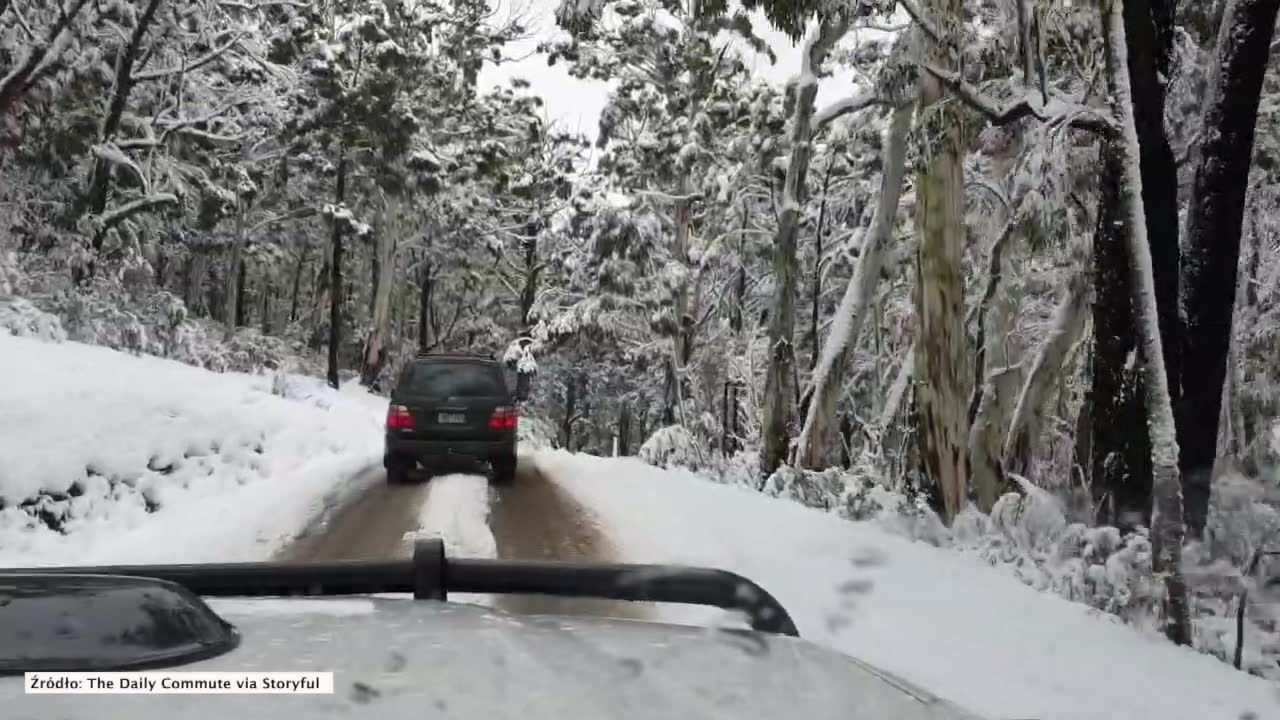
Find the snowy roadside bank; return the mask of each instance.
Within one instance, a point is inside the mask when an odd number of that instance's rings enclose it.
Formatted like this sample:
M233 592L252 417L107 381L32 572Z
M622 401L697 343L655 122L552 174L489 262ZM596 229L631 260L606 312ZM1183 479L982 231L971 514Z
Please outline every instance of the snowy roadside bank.
M601 458L550 451L537 454L538 468L595 513L627 561L706 565L736 572L758 582L788 608L804 637L881 667L972 710L993 717L1035 717L1044 720L1092 720L1150 715L1191 720L1280 717L1280 696L1270 682L1238 672L1215 659L1147 635L1108 615L1036 590L973 555L939 549L889 533L872 522L854 522L743 488L709 482L688 472L662 470L633 459ZM724 616L720 611L674 606L662 608L663 617L674 622L710 624Z
M385 401L352 384L334 392L315 379L211 372L172 361L70 342L54 343L0 335L0 556L1 565L264 560L285 544L322 504L324 497L379 459Z

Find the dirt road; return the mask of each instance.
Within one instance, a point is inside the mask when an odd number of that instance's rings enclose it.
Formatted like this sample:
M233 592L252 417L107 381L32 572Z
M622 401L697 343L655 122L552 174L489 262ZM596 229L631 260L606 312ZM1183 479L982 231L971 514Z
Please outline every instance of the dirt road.
M387 485L383 472L376 468L354 480L356 484L344 498L337 498L278 558L288 562L309 562L407 557L413 549L405 534L417 530L423 507L432 501L432 481L416 482L404 485ZM500 559L615 562L618 558L609 540L590 513L552 481L542 476L533 464L522 462L511 485L489 487L489 524ZM644 605L612 601L531 596L499 596L495 604L505 611L534 614L582 614L628 618L644 618L648 612ZM477 476L476 483L487 482Z

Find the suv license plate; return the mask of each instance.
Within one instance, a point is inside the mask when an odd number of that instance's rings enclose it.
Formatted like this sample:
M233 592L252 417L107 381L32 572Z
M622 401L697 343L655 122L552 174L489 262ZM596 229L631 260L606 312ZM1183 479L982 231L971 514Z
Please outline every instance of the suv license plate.
M456 413L439 413L438 418L439 422L443 424L461 424L465 423L465 415Z

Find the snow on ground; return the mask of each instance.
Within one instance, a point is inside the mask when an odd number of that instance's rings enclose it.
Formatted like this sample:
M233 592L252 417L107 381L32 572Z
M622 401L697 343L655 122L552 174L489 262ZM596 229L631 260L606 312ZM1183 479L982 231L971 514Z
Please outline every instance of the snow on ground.
M496 541L488 525L490 501L490 489L487 477L473 474L451 474L430 478L429 498L422 506L418 531L405 534L409 545L417 537L439 537L444 541L446 557L497 558Z
M758 582L789 610L803 637L877 665L973 711L992 717L1061 720L1148 717L1195 720L1280 717L1280 690L1267 681L1237 671L1211 657L1177 647L1088 608L1029 588L1005 570L984 565L976 557L912 542L869 523L856 523L739 487L712 483L689 473L657 469L633 459L602 458L546 450L535 455L538 468L596 514L627 562L657 562L709 566L736 572ZM724 616L719 610L667 605L662 616L673 622L709 624Z
M405 534L405 555L411 554L413 541L418 538L440 537L444 541L446 557L458 557L492 559L498 557L496 540L489 526L489 512L492 500L488 478L484 475L466 474L451 474L430 478L427 498L420 511L417 530ZM453 602L493 606L493 596L485 594L450 593L448 598Z
M78 343L51 343L0 335L0 566L59 564L264 560L285 544L343 483L380 459L385 400L368 394L353 383L336 392L312 378L221 374L150 356L136 356Z

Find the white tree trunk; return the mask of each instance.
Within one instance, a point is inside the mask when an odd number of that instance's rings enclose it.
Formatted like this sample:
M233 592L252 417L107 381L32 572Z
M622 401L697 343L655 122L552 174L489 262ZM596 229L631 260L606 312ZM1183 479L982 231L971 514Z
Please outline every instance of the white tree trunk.
M1005 489L1005 476L1002 469L1002 450L1004 433L1014 414L1013 406L1021 384L1022 370L1019 365L998 367L989 371L983 379L984 389L970 429L969 444L971 478L976 492L980 510L989 513Z
M795 463L801 467L816 468L828 457L828 448L823 447L825 436L824 427L830 424L834 416L842 378L834 376L833 368L846 366L839 360L853 348L881 273L884 247L892 234L896 220L905 171L906 139L914 109L909 107L895 111L885 132L884 160L879 199L869 229L864 238L854 275L850 279L832 327L823 347L812 379L814 391L795 451Z
M899 412L909 384L914 373L915 349L913 344L908 350L896 376L889 389L879 416L878 424L881 429L887 428L893 421Z
M395 268L396 230L400 224L392 222L390 226L379 230L377 237L375 250L379 261L377 284L375 289L370 334L364 348L363 356L364 380L368 383L372 383L385 362L385 358L390 326L391 292Z
M1181 555L1185 532L1182 491L1178 463L1179 454L1159 328L1152 260L1145 219L1139 158L1140 150L1135 123L1121 0L1109 0L1104 13L1105 38L1109 67L1108 77L1112 108L1120 125L1121 141L1117 146L1123 154L1122 198L1137 328L1144 365L1146 410L1151 441L1153 498L1152 531L1154 571L1165 581L1167 593L1165 609L1166 634L1176 643L1190 643L1190 627L1185 582L1181 572Z
M1043 423L1043 409L1052 389L1057 386L1064 363L1083 331L1088 308L1087 280L1083 272L1076 272L1069 278L1066 290L1055 311L1052 326L1034 361L1023 386L1007 432L1002 454L1005 469L1025 476L1032 442L1038 435Z
M769 363L766 379L760 443L760 474L769 476L785 459L789 427L794 417L793 393L795 374L793 345L796 279L798 274L796 248L812 147L811 141L817 83L815 72L833 46L847 31L848 23L842 22L822 22L817 32L808 37L802 50L802 71L789 89L794 105L790 126L791 152L784 185L781 215L774 240L773 273L775 287L769 326Z

